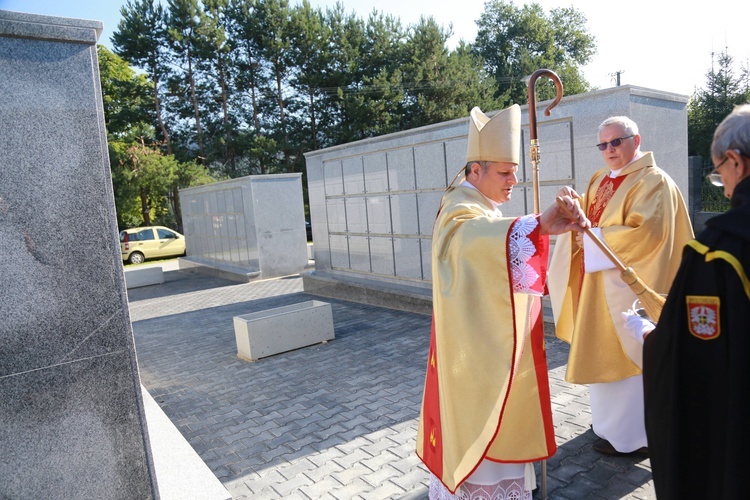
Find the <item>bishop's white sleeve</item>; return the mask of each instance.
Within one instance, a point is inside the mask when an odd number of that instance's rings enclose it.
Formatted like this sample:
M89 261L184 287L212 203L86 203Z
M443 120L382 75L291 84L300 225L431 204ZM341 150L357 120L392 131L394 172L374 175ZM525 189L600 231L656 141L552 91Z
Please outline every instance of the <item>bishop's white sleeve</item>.
M511 227L508 237L508 254L509 268L514 292L540 296L545 295L545 288L549 242L548 238L540 235L539 230L538 215L529 215L518 218Z

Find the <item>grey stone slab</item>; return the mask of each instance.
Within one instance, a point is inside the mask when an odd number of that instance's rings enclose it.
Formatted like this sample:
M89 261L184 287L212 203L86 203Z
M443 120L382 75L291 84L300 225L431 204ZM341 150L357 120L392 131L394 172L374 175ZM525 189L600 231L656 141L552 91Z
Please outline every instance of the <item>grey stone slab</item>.
M149 470L141 436L143 423L139 417L130 374L130 359L112 353L0 378L0 440L3 458L0 462L0 498L128 498L144 484L150 485Z
M157 495L126 296L115 213L95 43L102 23L0 11L0 135L3 139L3 153L0 157L0 332L0 445L4 454L0 464L0 498L153 498Z
M414 151L415 161L416 187L420 189L435 188L444 188L450 180L447 178L446 163L446 152L444 143L430 143L425 145L416 146Z
M103 28L102 22L98 21L66 18L62 17L40 15L0 10L0 36L6 36L36 40L64 41L80 43L91 45L97 42Z

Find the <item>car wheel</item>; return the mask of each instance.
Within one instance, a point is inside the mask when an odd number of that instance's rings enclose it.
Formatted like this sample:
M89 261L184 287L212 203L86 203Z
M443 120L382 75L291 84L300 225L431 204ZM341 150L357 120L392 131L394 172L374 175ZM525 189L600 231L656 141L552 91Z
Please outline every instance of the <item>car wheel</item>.
M139 252L134 252L129 255L128 262L131 264L139 264L144 263L145 259L143 254Z

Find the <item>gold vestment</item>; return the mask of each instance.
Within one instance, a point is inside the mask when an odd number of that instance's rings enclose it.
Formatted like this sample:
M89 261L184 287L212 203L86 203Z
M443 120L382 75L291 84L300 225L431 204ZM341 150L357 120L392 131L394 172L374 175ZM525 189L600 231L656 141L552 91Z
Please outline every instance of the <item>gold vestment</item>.
M642 373L642 345L625 331L621 314L632 307L637 297L622 280L616 268L582 275L582 251L575 242L571 232L558 237L553 251L548 280L549 291L556 323L556 336L570 344L566 381L579 384L615 382ZM633 269L644 282L658 293L667 293L679 266L684 245L694 237L684 200L673 180L655 164L652 153L648 152L619 172L618 177L626 176L601 213L599 223L604 241L625 264ZM597 172L591 179L583 196L582 205L587 214L602 179L609 174L609 167Z
M556 449L550 403L541 314L541 298L513 292L508 259L508 233L517 219L500 217L480 192L469 187L456 187L448 190L441 201L441 208L433 230L432 263L433 293L433 323L426 381L417 437L417 454L452 493L468 477L483 459L516 463L536 461L550 457ZM540 252L547 263L547 237L539 237L544 243Z

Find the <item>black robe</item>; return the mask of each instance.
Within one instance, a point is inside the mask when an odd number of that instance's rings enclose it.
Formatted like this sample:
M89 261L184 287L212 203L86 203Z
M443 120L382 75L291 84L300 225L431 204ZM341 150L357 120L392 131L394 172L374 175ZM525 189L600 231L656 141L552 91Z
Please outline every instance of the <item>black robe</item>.
M686 245L679 271L675 278L657 326L644 343L643 372L645 400L645 420L655 491L659 500L678 499L729 499L750 498L750 413L747 409L750 397L750 283L747 276L750 272L750 178L746 178L735 187L730 210L707 221L706 228L697 238L698 244ZM710 323L717 311L718 324Z

